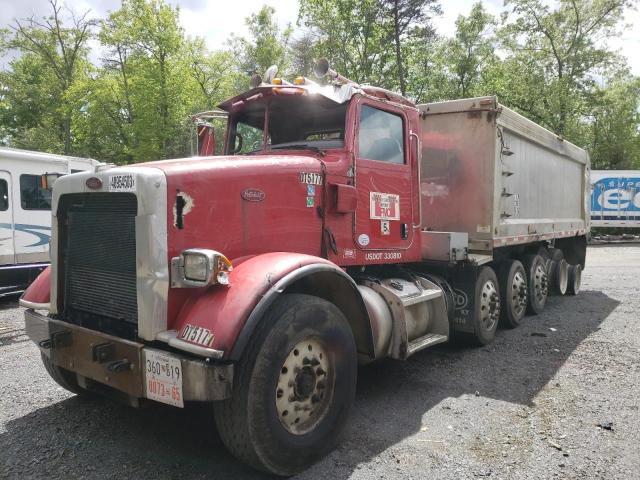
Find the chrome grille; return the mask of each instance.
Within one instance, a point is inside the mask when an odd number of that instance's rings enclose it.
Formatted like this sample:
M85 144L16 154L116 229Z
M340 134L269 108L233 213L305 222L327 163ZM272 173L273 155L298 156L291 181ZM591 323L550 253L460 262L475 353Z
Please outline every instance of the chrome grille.
M59 266L63 291L63 316L76 323L91 325L107 325L115 320L137 325L136 256L135 221L137 210L137 199L133 193L76 193L61 195L58 212L60 238Z

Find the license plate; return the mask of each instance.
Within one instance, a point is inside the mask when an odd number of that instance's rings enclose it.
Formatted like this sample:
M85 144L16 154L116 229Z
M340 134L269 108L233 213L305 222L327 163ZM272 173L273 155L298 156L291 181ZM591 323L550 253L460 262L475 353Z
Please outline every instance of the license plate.
M181 363L179 359L159 351L145 350L145 383L146 397L152 400L183 408L182 373Z
M214 338L214 334L210 330L203 327L195 326L188 324L186 324L181 331L180 338L184 340L189 342L198 344L210 348L213 343Z
M114 192L136 192L136 180L134 174L121 174L119 175L111 175L109 178L109 191Z

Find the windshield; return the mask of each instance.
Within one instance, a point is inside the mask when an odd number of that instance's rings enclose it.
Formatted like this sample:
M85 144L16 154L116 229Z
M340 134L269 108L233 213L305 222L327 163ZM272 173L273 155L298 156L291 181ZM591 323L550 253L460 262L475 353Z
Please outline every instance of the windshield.
M265 101L258 101L247 104L245 108L232 116L230 150L230 154L248 154L262 150L265 113L265 108L268 108L267 116L268 120L267 150L303 149L321 150L344 147L345 120L348 103L339 104L319 95L304 96L294 95L278 97L271 97Z

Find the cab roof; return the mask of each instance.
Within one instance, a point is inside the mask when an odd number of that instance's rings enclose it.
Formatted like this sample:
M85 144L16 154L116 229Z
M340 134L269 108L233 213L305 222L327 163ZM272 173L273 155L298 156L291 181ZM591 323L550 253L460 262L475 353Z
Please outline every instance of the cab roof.
M346 84L338 84L322 85L314 84L292 85L282 85L264 84L246 91L227 100L219 104L218 107L223 110L229 112L234 108L240 106L246 102L270 96L287 95L321 95L326 98L339 104L347 103L354 95L359 93L403 105L415 108L415 104L399 94L378 87L368 86L362 86L352 83Z

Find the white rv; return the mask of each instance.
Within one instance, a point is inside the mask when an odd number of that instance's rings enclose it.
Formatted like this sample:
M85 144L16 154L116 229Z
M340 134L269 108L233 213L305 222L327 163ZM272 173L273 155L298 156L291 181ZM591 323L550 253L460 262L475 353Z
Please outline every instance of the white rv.
M21 292L49 263L49 241L51 229L51 184L59 176L92 169L99 164L96 160L5 148L0 148L0 297Z

